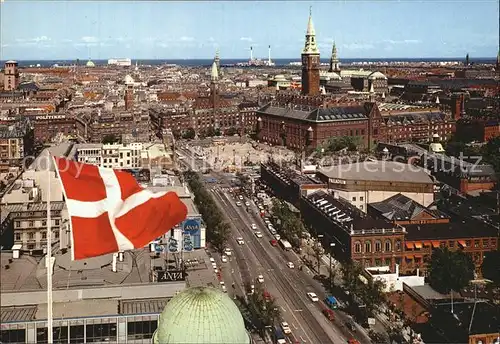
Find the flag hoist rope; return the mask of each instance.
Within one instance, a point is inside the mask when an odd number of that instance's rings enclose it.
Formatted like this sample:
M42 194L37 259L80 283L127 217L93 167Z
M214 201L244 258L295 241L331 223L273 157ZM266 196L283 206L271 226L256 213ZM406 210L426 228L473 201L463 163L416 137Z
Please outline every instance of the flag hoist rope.
M51 213L51 175L52 171L51 168L53 161L52 157L49 152L47 167L48 180L47 199L47 252L46 256L47 282L47 319L48 341L49 344L53 344L53 314L52 285L52 236Z

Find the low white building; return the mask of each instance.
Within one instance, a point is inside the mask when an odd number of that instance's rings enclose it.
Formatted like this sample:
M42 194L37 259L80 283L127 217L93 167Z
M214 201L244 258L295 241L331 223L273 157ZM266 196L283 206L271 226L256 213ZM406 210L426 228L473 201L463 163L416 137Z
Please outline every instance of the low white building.
M107 168L138 168L142 167L141 154L144 148L142 143L132 143L128 144L80 144L76 146L75 159L79 162L92 164Z
M384 292L401 291L403 290L403 283L411 287L419 286L423 286L425 283L425 277L420 275L417 268L416 275L406 276L399 276L399 266L400 265L396 264L396 271L392 273L389 266L374 267L370 267L365 269L366 272L373 281L378 280L384 282L385 286Z

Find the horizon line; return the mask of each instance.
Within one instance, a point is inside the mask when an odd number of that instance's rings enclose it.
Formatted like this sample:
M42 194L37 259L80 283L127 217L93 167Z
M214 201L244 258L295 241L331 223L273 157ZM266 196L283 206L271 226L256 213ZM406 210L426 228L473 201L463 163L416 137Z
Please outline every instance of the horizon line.
M106 61L112 59L148 60L154 61L171 60L183 60L187 61L200 60L213 60L215 57L186 58L139 58L117 57L107 57L105 58L33 58L18 58L0 59L0 61L7 61L11 60L20 61L56 61L54 60L71 61L79 60ZM419 56L421 57L349 57L339 58L339 61L346 60L365 60L374 59L385 60L389 59L393 60L402 59L444 59L465 60L465 57L457 57L459 56L447 57L429 56L425 57ZM271 58L271 61L278 60L301 60L301 57L279 57L275 58ZM222 58L221 56L220 61L227 60L237 60L250 61L250 59L243 57L234 57ZM476 60L482 60L489 59L496 60L497 56L487 57L484 56L478 57L469 58L469 61ZM267 60L267 57L253 59L256 60ZM329 60L331 57L319 58L322 60Z

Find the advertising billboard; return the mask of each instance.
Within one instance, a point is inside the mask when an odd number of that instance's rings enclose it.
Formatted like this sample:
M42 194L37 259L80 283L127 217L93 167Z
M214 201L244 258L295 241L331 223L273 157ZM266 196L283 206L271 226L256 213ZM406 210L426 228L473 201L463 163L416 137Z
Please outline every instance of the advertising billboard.
M182 227L183 231L183 245L184 251L192 251L193 249L197 249L201 247L201 220L198 218L192 218L185 220Z

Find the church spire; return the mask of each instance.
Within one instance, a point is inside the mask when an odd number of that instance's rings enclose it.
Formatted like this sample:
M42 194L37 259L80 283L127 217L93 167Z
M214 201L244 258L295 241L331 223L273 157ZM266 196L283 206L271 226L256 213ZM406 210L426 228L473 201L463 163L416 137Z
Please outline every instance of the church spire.
M304 54L319 54L319 51L316 42L316 36L312 18L312 7L311 5L308 23L307 27L305 44L304 48L302 52Z
M336 73L340 72L339 63L339 61L337 55L337 50L336 45L334 40L332 48L332 52L330 60L330 65L329 72L336 72Z
M220 55L219 48L216 49L216 54L214 59L214 63L216 64L218 75L221 75L220 64Z
M211 81L213 82L217 82L219 78L219 75L217 65L215 59L214 61L211 68Z

